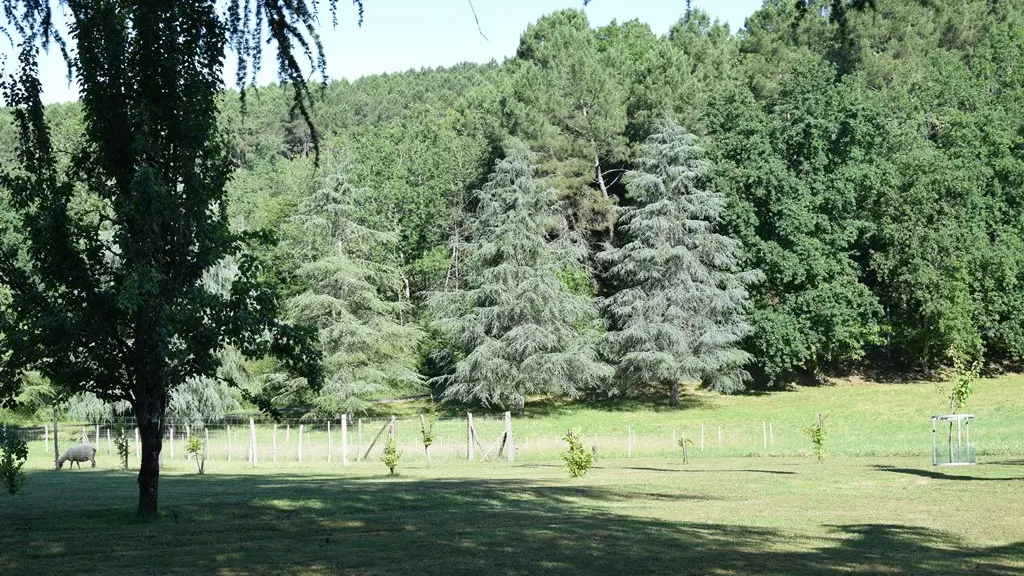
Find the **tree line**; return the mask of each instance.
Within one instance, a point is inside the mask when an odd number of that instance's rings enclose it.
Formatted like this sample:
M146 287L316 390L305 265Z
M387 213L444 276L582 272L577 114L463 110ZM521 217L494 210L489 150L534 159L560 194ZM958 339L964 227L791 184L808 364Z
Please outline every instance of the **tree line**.
M860 370L899 372L935 369L962 360L984 360L992 367L1018 367L1024 358L1024 121L1018 113L1024 103L1024 10L1015 2L928 3L882 0L858 7L842 2L769 0L735 33L700 11L686 11L663 37L636 21L593 27L581 10L563 10L541 18L523 33L515 57L501 63L471 64L332 82L313 92L312 127L295 108L290 86L265 86L241 99L229 89L218 97L217 124L235 170L226 186L231 231L266 237L253 254L261 274L281 287L281 307L289 321L314 328L323 357L324 386L318 390L271 358L234 363L248 393L278 406L300 404L325 415L361 410L368 398L430 387L452 399L520 408L529 394L598 395L664 392L675 402L683 379L726 393ZM69 150L82 138L86 120L78 104L46 107L55 142ZM15 164L16 125L0 115L0 163ZM230 283L244 263L227 258L217 268Z

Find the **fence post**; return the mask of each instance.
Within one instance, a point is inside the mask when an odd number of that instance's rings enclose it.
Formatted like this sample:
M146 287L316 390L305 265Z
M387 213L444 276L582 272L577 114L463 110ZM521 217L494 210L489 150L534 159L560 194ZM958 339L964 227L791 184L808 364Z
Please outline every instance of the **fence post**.
M467 412L467 460L473 460L473 416L471 412Z
M191 438L191 435L190 424L186 424L186 434L185 441L186 443L190 442ZM183 457L187 460L189 456L188 453L187 448L188 444L186 444L186 451Z
M174 457L174 440L175 436L174 433L174 429L172 426L170 429L170 458L173 459Z
M513 462L515 458L515 445L513 435L511 411L506 411L504 415L505 419L505 424L507 447L508 462Z
M341 431L342 453L342 466L348 466L348 444L347 429L348 423L347 418L347 414L342 414L341 419Z
M53 411L53 437L54 459L54 465L57 469L60 455L59 452L59 440L58 429L57 414L57 410L54 406Z
M298 461L301 462L302 460L302 445L303 431L304 425L300 423L299 427L298 438L298 451L297 453L298 457Z
M681 440L683 455L684 464L688 464L688 451L686 441L685 430L681 430Z
M96 423L95 430L95 442L97 450L98 450L100 443L100 425Z
M137 459L139 456L139 432L138 427L135 427L134 432L135 441L134 448L134 454Z
M49 431L48 425L44 424L44 453L49 453L49 438L48 429Z
M290 444L290 424L286 424L286 444Z
M256 432L254 422L254 418L250 416L250 447L252 466L255 468L258 462L258 449L256 439Z
M106 431L107 441L107 453L109 457L112 453L112 446L110 434L110 427L108 426Z
M328 449L327 460L329 464L332 459L333 445L333 441L330 418L327 421Z
M392 415L390 421L389 436L392 440L396 437L395 436L396 416Z

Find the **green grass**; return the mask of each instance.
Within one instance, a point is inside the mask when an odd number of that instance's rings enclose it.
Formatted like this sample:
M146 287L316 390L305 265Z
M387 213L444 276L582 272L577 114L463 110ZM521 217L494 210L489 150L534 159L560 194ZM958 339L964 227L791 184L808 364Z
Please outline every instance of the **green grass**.
M954 574L1011 575L1024 570L1024 460L953 469L934 469L915 458L843 458L817 464L806 458L706 458L686 467L674 459L605 459L582 480L570 480L558 462L507 464L454 463L429 469L418 465L404 467L399 478L386 478L382 464L366 462L346 468L253 472L238 462L220 473L202 477L171 472L161 479L162 519L145 525L132 519L136 485L132 473L105 470L33 471L23 494L0 496L0 572L7 574L599 574Z
M278 458L272 461L273 428L265 426L258 430L260 461L257 470L245 464L248 429L233 427L233 453L228 461L224 430L213 431L207 476L196 476L179 440L172 460L166 442L161 491L162 519L149 525L134 521L135 473L120 471L102 442L97 468L56 472L40 441L31 443L28 484L19 495L0 494L0 574L478 574L885 574L958 574L1005 575L1024 573L1024 377L979 381L968 409L979 417L971 429L981 465L939 469L930 466L930 414L943 412L943 399L935 384L858 384L729 397L690 391L682 409L636 404L603 406L533 403L515 422L519 462L465 462L465 420L441 421L432 469L426 467L419 439L418 402L390 406L401 418L396 432L405 455L397 478L388 478L376 447L368 461L353 461L385 421L381 416L364 417L362 443L353 423L350 467L339 466L340 440L334 427L335 454L328 464L326 431L318 424L304 429L304 461L297 461L297 429L277 428ZM587 446L598 445L600 457L596 468L582 480L572 480L556 457L566 447L560 436L571 426L581 426ZM820 412L828 413L825 463L815 463L803 430ZM699 442L699 424L705 424L705 452L693 446L690 465L683 465L671 440L673 428ZM504 427L495 415L475 414L485 449ZM771 422L776 442L764 450L761 422ZM626 458L626 427L636 430L633 458ZM723 443L717 443L717 426L723 426ZM61 440L77 431L65 427Z

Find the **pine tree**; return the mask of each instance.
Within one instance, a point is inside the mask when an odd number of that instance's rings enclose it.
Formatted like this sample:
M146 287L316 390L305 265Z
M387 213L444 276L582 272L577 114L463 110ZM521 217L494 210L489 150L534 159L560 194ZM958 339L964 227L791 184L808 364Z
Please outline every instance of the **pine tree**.
M737 343L751 331L745 317L748 295L745 286L757 280L759 273L738 271L742 247L739 242L714 232L724 207L724 198L703 185L710 166L695 138L673 121L663 121L657 132L645 142L635 170L627 174L626 183L632 205L619 209L624 243L619 247L610 247L598 256L605 264L617 291L602 303L610 329L603 340L608 354L617 364L618 380L634 390L649 383L670 388L670 403L677 405L681 380L699 380L709 389L725 392L741 391L748 376L743 367L751 358Z
M440 328L450 333L453 343L463 355L451 374L436 379L447 387L443 397L522 410L527 394L552 394L574 396L610 376L610 369L596 358L596 307L592 298L571 289L560 278L580 266L580 254L558 240L548 240L549 232L565 231L565 223L555 215L556 193L535 179L530 152L514 145L506 158L497 162L488 182L478 194L478 205L466 249L467 290L431 295L430 302Z
M300 205L299 214L293 218L291 247L300 260L295 281L306 289L287 301L286 308L295 320L317 328L323 349L326 377L324 387L313 400L314 412L329 416L363 409L366 395L421 383L415 371L417 345L422 335L420 330L409 322L409 302L402 299L400 272L390 254L395 250L396 235L374 230L355 222L352 216L353 206L368 193L350 185L343 176L338 175L326 186Z

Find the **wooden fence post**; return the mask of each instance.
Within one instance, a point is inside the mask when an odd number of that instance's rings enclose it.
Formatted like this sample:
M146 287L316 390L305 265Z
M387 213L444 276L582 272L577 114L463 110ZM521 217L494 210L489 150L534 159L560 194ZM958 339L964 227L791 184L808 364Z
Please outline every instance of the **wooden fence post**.
M107 453L109 457L112 453L112 445L110 433L110 428L109 425L106 431L107 441Z
M300 423L299 427L298 438L298 451L297 453L299 463L302 461L302 447L303 431L304 425Z
M170 429L170 444L169 448L170 454L170 458L173 459L174 457L174 429L172 426Z
M472 413L467 412L467 460L473 460L473 417Z
M348 444L347 429L348 423L347 418L347 414L342 414L341 419L341 431L342 453L342 466L348 466Z
M134 450L134 454L137 459L139 456L139 432L138 427L135 427L134 432L135 439Z
M286 431L286 445L291 443L290 442L290 424L287 424Z
M49 436L48 432L49 428L48 425L44 424L44 453L49 453Z
M98 449L101 441L100 438L100 425L96 423L95 430L95 444L98 451Z
M506 411L504 415L505 419L505 424L508 462L513 462L515 458L515 445L513 436L512 419L510 411Z
M257 466L258 460L258 449L256 439L256 431L254 422L254 418L250 417L250 441L251 461L254 468Z
M327 421L328 449L327 460L329 464L332 458L333 446L333 440L331 428L331 423L329 419Z
M54 406L53 411L53 437L54 459L54 465L56 469L57 467L60 455L59 452L59 438L58 431L57 410Z

